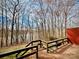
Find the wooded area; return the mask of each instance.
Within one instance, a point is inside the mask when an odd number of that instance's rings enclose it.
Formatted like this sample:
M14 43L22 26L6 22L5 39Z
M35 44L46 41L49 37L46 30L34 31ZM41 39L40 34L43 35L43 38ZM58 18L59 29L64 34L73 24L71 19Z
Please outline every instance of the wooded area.
M63 38L67 37L66 33L67 25L69 24L71 27L72 23L74 23L71 19L74 17L78 17L79 13L79 8L76 8L75 10L75 14L73 10L75 5L76 5L77 2L74 0L27 0L27 3L26 0L0 0L0 47L11 46L16 44L27 43L30 41L35 40L50 40L52 37L52 39L59 38ZM69 19L69 23L68 21Z

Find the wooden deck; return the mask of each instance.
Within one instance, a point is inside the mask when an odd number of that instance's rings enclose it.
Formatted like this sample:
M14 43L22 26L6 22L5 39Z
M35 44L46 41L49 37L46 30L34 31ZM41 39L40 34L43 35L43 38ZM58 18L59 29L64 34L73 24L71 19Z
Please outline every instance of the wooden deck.
M66 46L64 47L59 51L55 53L46 53L46 51L44 50L40 52L39 53L39 59L79 59L79 46L75 45L70 45L72 46Z

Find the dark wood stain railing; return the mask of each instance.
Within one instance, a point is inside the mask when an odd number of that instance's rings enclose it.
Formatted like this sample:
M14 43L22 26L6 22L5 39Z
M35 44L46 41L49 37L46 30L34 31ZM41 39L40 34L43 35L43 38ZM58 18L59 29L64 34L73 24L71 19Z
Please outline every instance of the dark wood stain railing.
M38 46L32 46L34 47L30 47L21 49L15 51L4 53L0 54L0 58L5 57L11 55L16 54L16 56L15 58L18 59L22 59L26 57L30 56L34 54L36 54L36 59L38 59ZM22 55L18 57L18 55L17 54L23 52L24 51L28 51L32 49L33 49L36 48L36 50L35 51L25 55Z
M36 41L32 41L26 45L26 47L31 46L29 45L34 46L34 43L39 43L36 45L40 45L41 48L42 44L42 41L40 40L34 40Z
M31 55L36 54L36 59L38 59L38 46L42 47L42 45L41 40L34 40L36 41L32 41L26 45L26 48L20 49L15 51L4 53L0 54L0 58L5 57L11 55L16 54L16 59L22 59ZM26 53L28 52L26 51L33 50L34 49L35 51L35 52L28 53L27 55L23 55ZM17 56L23 51L24 51L26 52L22 53L20 57ZM38 41L38 44L34 46L34 43L37 43ZM35 50L34 47L35 48L37 49ZM31 46L30 47L30 45L31 45Z
M34 54L36 54L36 59L38 59L38 51L40 51L38 50L38 46L40 46L40 48L43 48L42 46L43 46L43 43L45 43L47 46L46 46L47 48L46 48L47 49L47 54L49 52L49 50L51 47L57 47L58 48L61 45L63 44L64 45L65 42L68 42L69 43L69 39L68 38L58 39L57 40L54 40L49 42L46 42L42 40L35 40L35 41L32 41L26 45L26 48L23 48L23 49L19 49L20 50L12 51L12 52L8 52L8 53L2 53L2 54L0 54L0 58L5 57L10 55L16 54L16 59L22 59L26 57L30 56ZM27 51L32 50L34 49L34 52L31 52L31 53L24 55ZM20 55L20 57L17 56L23 51L26 51ZM37 43L36 45L34 46L34 43ZM55 43L55 44L52 44L52 43ZM59 41L61 41L60 43ZM35 49L36 48L36 50ZM38 43L37 42L38 42ZM51 45L50 44L51 44Z
M54 40L47 43L47 54L48 53L50 48L55 47L58 48L59 46L63 44L64 45L65 42L69 43L69 39L68 38L58 39L57 40ZM52 44L52 43L55 43L55 44ZM60 43L59 41L61 41ZM51 44L51 45L50 44ZM50 45L50 46L49 45Z

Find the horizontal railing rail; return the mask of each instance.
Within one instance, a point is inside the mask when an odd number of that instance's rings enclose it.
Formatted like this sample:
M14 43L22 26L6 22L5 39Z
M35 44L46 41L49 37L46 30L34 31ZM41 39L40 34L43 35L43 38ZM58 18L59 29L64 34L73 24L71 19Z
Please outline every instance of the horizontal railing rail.
M0 58L5 57L10 55L16 54L16 57L15 57L16 59L22 59L22 58L28 57L28 56L31 56L31 55L36 54L36 59L38 59L38 52L39 50L38 50L38 46L40 46L40 48L42 48L42 46L45 44L46 45L46 48L48 53L50 50L49 49L53 47L57 47L58 48L59 46L63 44L64 45L65 42L68 42L69 43L69 39L68 38L63 38L63 39L56 39L56 40L53 40L49 42L43 41L43 40L35 40L35 41L32 41L26 45L26 47L22 49L19 49L20 50L12 51L12 52L2 53L0 54ZM32 50L32 52L31 53L26 54L28 50L29 51L29 50ZM36 45L33 44L38 43ZM23 53L21 54L22 51ZM30 45L32 45L30 46ZM37 48L35 49L35 48ZM24 52L23 51L24 51ZM21 55L20 54L21 54ZM26 54L26 55L25 54ZM19 55L20 55L20 56Z
M46 49L47 49L47 53L51 47L57 47L58 49L58 47L66 42L70 43L69 42L69 39L67 38L63 38L61 39L57 39L49 41L48 42L43 40L36 40L29 43L31 44L28 44L33 46L33 44L38 42L40 43L36 45L40 45L40 49L42 47ZM45 43L46 47L46 48L43 46ZM54 43L56 44L51 44ZM61 42L60 43L60 41L61 41ZM28 45L27 44L27 46L28 46ZM50 46L49 47L49 45L50 45Z
M27 47L31 45L31 46L35 46L33 45L38 42L37 46L38 45L40 45L41 48L41 43L42 45L41 40L34 40L36 41L32 41L28 44L25 46Z
M58 47L66 42L68 42L69 44L69 42L68 38L64 38L62 39L58 39L51 41L47 43L47 53L48 53L50 48L55 47L57 47L58 49ZM66 40L66 41L65 42L65 40ZM55 44L52 44L53 43Z
M38 59L38 46L31 46L33 47L24 48L17 50L5 53L1 53L0 56L0 58L5 57L11 55L16 54L16 58L15 56L16 59L20 59L30 56L34 54L36 54L36 59ZM24 51L28 51L32 49L33 49L36 48L35 52L32 52L25 55L22 55L18 57L18 55L17 54Z

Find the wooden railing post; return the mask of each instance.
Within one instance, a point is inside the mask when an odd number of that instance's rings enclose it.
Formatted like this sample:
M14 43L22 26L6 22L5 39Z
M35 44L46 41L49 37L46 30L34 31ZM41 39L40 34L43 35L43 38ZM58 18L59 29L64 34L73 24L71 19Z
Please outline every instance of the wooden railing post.
M36 59L38 59L38 45L36 49L37 50L36 55Z
M54 41L56 42L56 48L58 48L58 41Z
M64 39L62 39L62 42L64 46Z
M31 47L33 47L33 41L32 40ZM33 48L31 49L33 52Z
M40 48L42 48L42 41L40 39Z
M47 53L49 53L49 47L47 42Z

